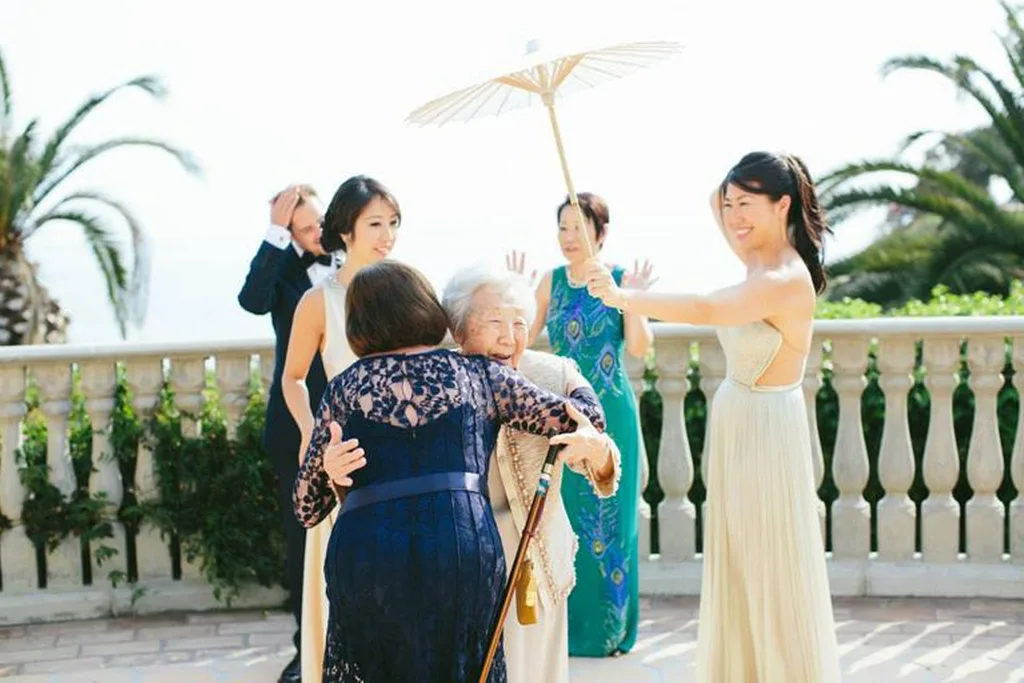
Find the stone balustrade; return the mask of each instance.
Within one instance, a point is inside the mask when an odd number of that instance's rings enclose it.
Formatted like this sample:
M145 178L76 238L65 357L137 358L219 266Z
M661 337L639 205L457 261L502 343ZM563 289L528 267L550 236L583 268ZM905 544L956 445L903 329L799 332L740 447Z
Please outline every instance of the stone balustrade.
M821 502L819 509L833 591L836 595L1024 597L1024 442L1015 426L1022 408L1016 394L1024 385L1024 319L979 317L819 321L804 384ZM177 406L193 415L205 404L208 382L215 382L231 436L242 418L254 377L266 387L273 369L273 344L262 340L221 343L0 348L0 512L12 525L0 534L0 623L87 617L126 611L199 610L220 606L197 566L182 555L175 566L173 541L146 523L130 538L116 514L129 488L140 502L159 496L153 455L145 441L140 445L130 487L109 455L116 380L120 371L140 415L152 410L165 388L173 390ZM726 373L725 357L712 329L657 324L653 364L628 359L631 381L640 396L647 443L658 451L642 469L646 498L640 503L641 591L652 594L697 594L700 588L704 415ZM20 476L17 455L23 440L27 388L34 385L47 428L46 449L49 481L65 496L82 487L103 496L117 554L104 560L83 552L79 538L67 537L54 548L36 548L26 534L22 513L27 493ZM92 430L92 471L87 482L78 481L68 448L74 372ZM282 590L253 587L234 600L238 606L270 606L282 602ZM132 576L134 584L115 587L105 578L113 570ZM185 418L184 436L197 436L200 425Z

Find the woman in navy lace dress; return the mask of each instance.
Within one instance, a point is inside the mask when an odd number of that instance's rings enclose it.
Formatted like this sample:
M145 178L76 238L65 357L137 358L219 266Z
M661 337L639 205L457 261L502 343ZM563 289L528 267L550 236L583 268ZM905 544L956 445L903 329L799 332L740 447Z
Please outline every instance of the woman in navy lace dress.
M482 356L466 356L439 347L447 328L446 316L426 278L410 267L385 261L361 270L351 282L346 299L347 337L359 359L332 381L325 392L307 454L296 481L294 501L298 520L313 527L334 507L336 494L344 503L331 537L324 567L330 611L324 667L324 683L449 683L477 681L506 573L502 544L486 495L489 457L501 423L532 433L551 436L576 429L564 407L566 398L541 390L504 365ZM323 455L333 421L369 455L363 467L351 473L352 486L336 491L324 469ZM580 388L567 398L602 430L601 405L591 389ZM497 683L507 680L500 649L488 680Z

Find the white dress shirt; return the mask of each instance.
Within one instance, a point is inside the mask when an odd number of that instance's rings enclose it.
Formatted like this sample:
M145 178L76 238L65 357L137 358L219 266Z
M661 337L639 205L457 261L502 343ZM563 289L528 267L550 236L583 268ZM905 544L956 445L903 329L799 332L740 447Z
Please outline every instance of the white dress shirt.
M271 224L265 236L265 241L275 247L281 249L286 249L290 244L299 256L303 257L304 251L292 238L287 228ZM337 270L337 258L332 255L332 265L327 265L315 262L308 266L307 273L313 286L317 286L335 274Z

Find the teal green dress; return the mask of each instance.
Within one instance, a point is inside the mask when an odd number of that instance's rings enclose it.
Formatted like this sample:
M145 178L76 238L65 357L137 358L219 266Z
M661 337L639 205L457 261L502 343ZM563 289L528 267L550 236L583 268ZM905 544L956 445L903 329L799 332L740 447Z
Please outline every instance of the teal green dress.
M624 319L621 313L589 295L585 286L572 286L568 280L565 266L553 270L550 302L546 320L546 327L554 354L575 360L599 397L605 413L608 432L620 449L622 473L617 495L603 499L597 498L586 478L579 476L563 476L562 496L573 528L579 538L580 546L576 558L576 585L568 600L569 655L600 657L631 650L636 641L639 612L638 577L638 508L640 459L644 454L636 399L624 367ZM616 283L621 284L624 270L618 266L612 271Z

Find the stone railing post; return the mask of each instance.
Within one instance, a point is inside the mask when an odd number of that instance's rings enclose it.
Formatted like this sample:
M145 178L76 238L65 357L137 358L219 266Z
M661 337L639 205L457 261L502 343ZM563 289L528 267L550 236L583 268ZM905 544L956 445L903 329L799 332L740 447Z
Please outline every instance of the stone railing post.
M251 373L250 356L226 355L216 357L216 375L221 401L227 419L228 437L233 438L248 402Z
M92 564L92 581L95 586L106 581L112 571L127 575L127 552L125 530L117 515L123 501L123 485L119 463L111 447L110 434L110 421L114 404L117 376L115 362L106 360L94 362L85 361L80 365L81 387L85 401L85 409L92 426L92 472L89 483L90 494L105 496L104 520L111 526L113 537L90 543L90 552ZM117 552L104 560L104 547Z
M175 403L182 412L182 433L185 438L197 438L200 434L200 425L199 418L204 402L203 392L206 384L204 361L202 356L194 357L177 357L172 359L170 365L169 384L175 396Z
M913 384L913 372L915 361L915 344L912 338L895 337L881 340L878 350L879 384L885 395L885 418L879 456L879 475L885 494L878 504L878 549L880 558L890 560L910 560L915 554L916 508L908 493L913 483L915 467L908 417L908 397Z
M38 573L35 546L28 538L21 518L25 492L21 482L16 453L21 444L21 421L27 410L25 400L25 373L22 365L0 365L0 513L12 522L12 528L0 534L0 567L3 573L3 592L19 592L38 587Z
M136 559L139 583L173 579L173 568L170 550L170 540L161 538L160 530L150 521L143 521L136 537ZM133 406L139 419L145 423L158 404L164 379L161 359L157 357L146 358L132 358L127 364L127 382L133 396ZM136 499L141 504L158 500L157 476L152 451L144 441L139 444L134 484Z
M957 374L960 366L960 341L958 337L936 337L924 340L924 364L927 372L925 384L930 394L930 416L923 461L923 476L929 494L922 504L922 553L925 561L931 563L951 563L956 561L959 553L959 530L960 508L952 493L959 476L959 460L954 430L952 409L953 393L959 381Z
M41 405L40 409L46 419L47 433L47 452L46 456L50 482L69 500L78 486L69 450L68 431L71 407L72 375L70 364L61 363L48 363L34 366L31 372L39 388ZM83 582L81 544L79 538L70 536L62 540L55 550L47 553L47 588L82 586Z
M967 462L967 477L974 494L966 505L966 547L968 558L972 562L995 563L1001 562L1004 547L1003 538L1005 515L1004 506L996 494L1003 481L1004 464L999 432L997 409L997 396L1004 383L1002 371L1006 361L1006 350L1002 336L973 336L968 341L967 358L970 371L969 384L975 396L975 409Z
M833 476L839 495L832 506L832 545L835 558L867 560L870 549L870 507L863 495L869 476L869 465L863 431L861 407L861 397L866 384L865 373L868 362L868 339L849 337L833 340L834 387L838 395L839 405L839 419L833 458Z
M206 384L205 362L203 356L184 356L171 359L168 380L175 397L176 406L182 411L181 427L183 438L194 439L201 437L201 426L200 417L204 404L204 391ZM182 580L203 581L201 563L195 560L190 561L183 540L181 544L180 563Z
M656 348L657 387L663 402L663 418L657 467L658 479L665 496L658 506L660 553L662 558L672 561L688 561L694 558L696 551L696 508L687 496L693 483L694 471L691 450L688 441L683 406L689 386L687 377L690 358L689 344L685 340L669 338L658 342Z

